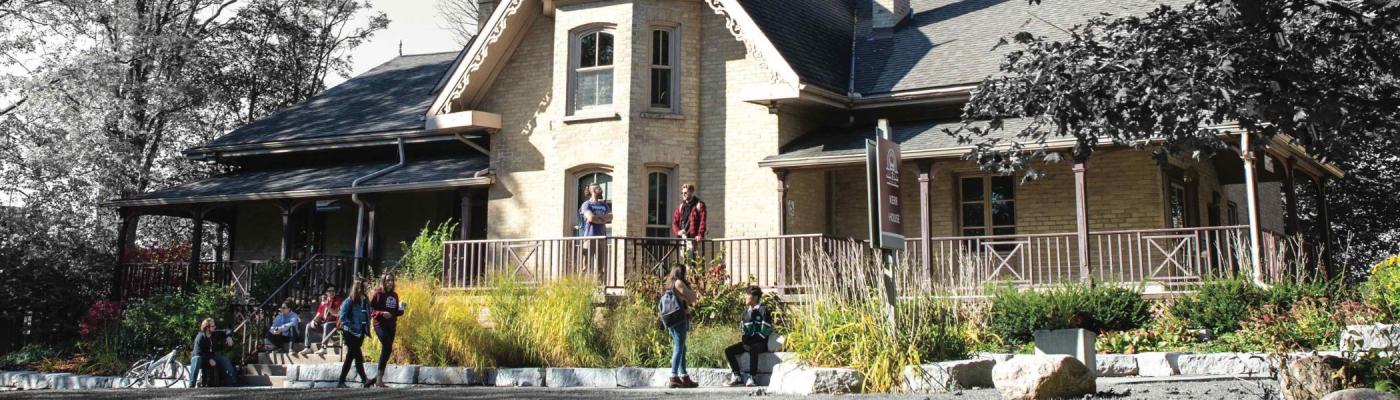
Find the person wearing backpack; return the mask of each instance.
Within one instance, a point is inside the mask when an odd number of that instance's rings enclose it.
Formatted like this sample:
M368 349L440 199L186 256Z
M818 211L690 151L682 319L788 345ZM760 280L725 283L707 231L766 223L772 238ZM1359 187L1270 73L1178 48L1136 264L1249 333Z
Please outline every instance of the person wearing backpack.
M686 279L683 267L674 267L665 279L659 306L661 321L668 331L673 340L673 350L671 358L671 376L668 381L668 388L694 388L700 386L689 377L685 367L686 347L686 336L690 328L690 317L688 305L693 304L698 300L698 295L690 286Z
M734 378L729 382L730 387L740 385L755 386L754 375L758 372L759 356L763 353L768 351L767 346L769 336L773 330L770 313L760 302L762 295L761 289L756 286L750 286L744 289L744 297L745 309L742 316L741 325L741 341L725 349L725 355ZM747 352L749 356L749 373L747 377L742 373L738 360L739 355Z

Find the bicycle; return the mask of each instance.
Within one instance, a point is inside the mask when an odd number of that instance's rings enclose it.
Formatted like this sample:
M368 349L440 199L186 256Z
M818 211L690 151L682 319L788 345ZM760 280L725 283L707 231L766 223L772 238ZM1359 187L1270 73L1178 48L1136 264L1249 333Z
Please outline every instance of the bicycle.
M184 349L186 345L179 345L163 356L157 358L152 355L135 362L127 372L123 375L125 388L142 387L151 388L160 387L169 388L188 379L188 367L177 360L177 355ZM161 385L157 385L156 379L163 379L168 380Z

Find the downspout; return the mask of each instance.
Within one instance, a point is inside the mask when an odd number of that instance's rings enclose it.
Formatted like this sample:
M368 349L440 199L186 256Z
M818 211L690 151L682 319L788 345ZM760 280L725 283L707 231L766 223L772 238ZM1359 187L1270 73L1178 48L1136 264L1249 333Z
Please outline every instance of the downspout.
M360 198L358 193L351 193L351 200L358 206L355 242L355 258L353 264L353 276L358 277L361 261L364 256L364 229L366 210L366 204ZM358 178L352 181L351 188L358 187L361 183L378 177L403 167L406 163L406 159L403 138L397 138L398 163L376 171L364 176Z

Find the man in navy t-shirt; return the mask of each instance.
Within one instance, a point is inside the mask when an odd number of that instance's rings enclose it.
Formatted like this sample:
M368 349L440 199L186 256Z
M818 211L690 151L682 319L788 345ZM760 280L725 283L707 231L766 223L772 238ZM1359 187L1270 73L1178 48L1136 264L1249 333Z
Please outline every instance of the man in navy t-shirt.
M582 217L583 223L579 234L584 237L601 236L606 236L606 225L611 223L613 218L610 205L603 200L603 190L601 186L595 183L589 185L587 188L590 198L581 205L579 212Z

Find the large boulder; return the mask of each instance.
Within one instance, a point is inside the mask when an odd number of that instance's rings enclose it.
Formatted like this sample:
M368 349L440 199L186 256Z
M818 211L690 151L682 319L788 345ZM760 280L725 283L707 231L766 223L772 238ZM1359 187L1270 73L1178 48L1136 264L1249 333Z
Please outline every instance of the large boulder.
M993 368L992 375L996 389L1006 400L1055 399L1077 397L1095 393L1096 385L1094 374L1088 367L1074 357L1066 355L1037 355L1035 356L1017 357L1005 362L999 363Z
M992 369L996 365L996 361L989 359L975 359L971 360L949 361L917 366L906 366L902 373L904 380L905 390L912 393L938 393L959 390L978 388L989 388L993 386L992 375Z
M1343 358L1329 355L1308 355L1289 359L1279 375L1281 391L1285 400L1318 400L1330 393L1344 388L1342 378L1338 374L1347 364L1347 360Z
M1371 389L1347 389L1333 392L1323 397L1322 400L1397 400L1397 397L1391 394Z
M1136 376L1139 372L1137 357L1132 355L1114 354L1101 354L1096 357L1096 370L1097 376L1104 377L1115 377Z
M1095 344L1097 335L1092 331L1077 328L1073 329L1041 330L1033 332L1035 355L1051 355L1060 354L1073 356L1084 365L1092 367L1090 372L1094 373L1097 365Z
M1339 349L1346 351L1368 351L1372 350L1389 351L1400 351L1400 324L1374 324L1370 325L1348 325L1341 331Z
M796 353L784 352L775 353L771 352L767 353L760 353L757 373L762 374L767 374L773 372L773 367L780 363L787 362L791 362L797 359ZM742 371L748 373L756 373L749 370L749 353L741 353L737 360Z
M794 394L798 395L819 394L831 394L854 393L859 392L863 384L863 375L853 369L843 368L821 368L805 366L795 363L781 363L775 366L768 387L768 392L776 394Z

